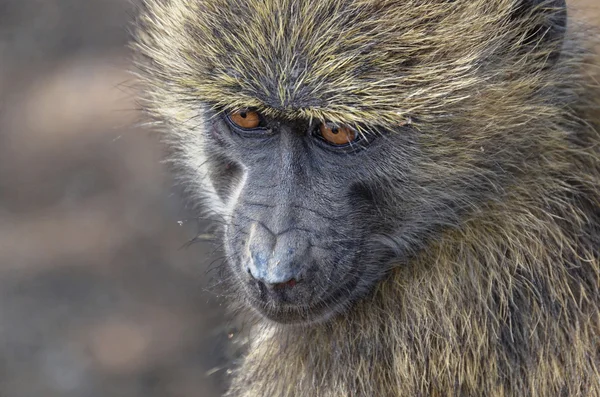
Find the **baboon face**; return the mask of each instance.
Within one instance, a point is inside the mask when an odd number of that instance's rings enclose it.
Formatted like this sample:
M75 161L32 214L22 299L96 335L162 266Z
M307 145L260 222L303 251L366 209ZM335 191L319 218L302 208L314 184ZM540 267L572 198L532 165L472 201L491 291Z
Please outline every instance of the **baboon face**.
M344 308L353 300L367 291L384 273L391 257L404 254L390 241L408 221L398 209L408 209L410 202L399 203L411 190L411 159L416 158L417 146L412 140L413 133L408 127L400 134L377 134L348 126L312 120L288 120L266 117L251 109L215 114L208 127L209 174L218 194L226 206L225 247L235 281L252 306L271 320L288 323L318 321Z
M546 100L569 102L569 97L550 95L560 74L551 69L560 52L566 21L564 0L402 0L246 0L145 0L136 46L147 85L148 111L170 130L166 138L175 153L174 161L190 190L206 197L205 203L224 222L224 245L236 288L250 305L270 319L287 324L320 321L339 313L373 288L393 263L400 266L447 229L459 227L466 214L480 211L486 202L498 202L527 160L533 163L556 126Z

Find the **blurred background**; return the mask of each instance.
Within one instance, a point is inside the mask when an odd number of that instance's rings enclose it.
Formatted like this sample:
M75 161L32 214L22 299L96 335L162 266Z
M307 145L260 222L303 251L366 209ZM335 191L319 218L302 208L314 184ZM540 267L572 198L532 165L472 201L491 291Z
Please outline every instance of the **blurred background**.
M230 328L220 302L213 294L205 291L209 277L206 273L214 247L207 243L183 247L197 232L196 222L177 223L190 217L160 162L162 153L155 136L145 130L129 128L137 118L134 100L119 86L129 80L127 59L127 24L134 11L128 0L0 0L0 397L118 397L211 397L220 395L226 384Z
M134 100L119 88L131 78L127 74L126 26L134 12L129 0L0 0L0 396L5 397L216 397L224 391L237 333L215 293L205 291L210 277L206 269L220 256L209 243L183 247L198 231L196 222L178 222L194 216L183 208L183 203L161 163L161 149L152 133L128 127L137 119ZM596 0L574 0L570 3L586 11L580 14L600 23Z

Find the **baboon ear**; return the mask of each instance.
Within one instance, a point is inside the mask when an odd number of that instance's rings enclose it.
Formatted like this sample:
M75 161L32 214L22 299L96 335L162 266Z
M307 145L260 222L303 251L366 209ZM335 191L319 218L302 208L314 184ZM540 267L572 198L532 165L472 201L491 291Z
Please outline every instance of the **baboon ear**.
M567 26L567 9L566 0L517 0L513 17L517 21L523 22L532 27L528 30L522 43L525 50L542 47L548 49L548 63L553 64L560 55L561 49Z

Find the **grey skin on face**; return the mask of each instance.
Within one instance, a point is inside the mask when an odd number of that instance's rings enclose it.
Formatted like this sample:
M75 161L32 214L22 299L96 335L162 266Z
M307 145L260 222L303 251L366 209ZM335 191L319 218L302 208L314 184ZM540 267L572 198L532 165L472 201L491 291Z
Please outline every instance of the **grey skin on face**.
M225 233L225 246L233 270L253 306L270 319L282 322L316 321L331 314L366 291L386 270L394 251L378 238L379 234L392 231L397 220L389 216L387 226L378 221L377 206L383 205L384 199L375 194L377 186L382 184L376 173L376 159L385 154L392 141L406 140L406 136L385 137L378 141L375 136L353 136L353 140L342 144L331 143L323 137L319 123L265 119L261 128L241 129L226 116L216 120L211 126L215 139L210 142L214 153L220 152L234 174L221 192L227 197L234 195L236 202L228 227Z

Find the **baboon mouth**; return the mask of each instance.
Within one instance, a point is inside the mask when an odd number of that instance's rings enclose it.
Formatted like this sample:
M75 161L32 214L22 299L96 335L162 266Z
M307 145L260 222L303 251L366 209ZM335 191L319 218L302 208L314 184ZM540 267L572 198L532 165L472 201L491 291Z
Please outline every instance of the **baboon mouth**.
M360 276L356 275L352 279L321 299L310 304L289 304L281 305L254 298L250 298L250 306L262 316L277 323L293 325L318 323L326 321L340 312L350 304L352 300L353 292L356 288L360 280Z

